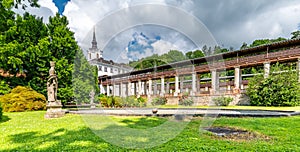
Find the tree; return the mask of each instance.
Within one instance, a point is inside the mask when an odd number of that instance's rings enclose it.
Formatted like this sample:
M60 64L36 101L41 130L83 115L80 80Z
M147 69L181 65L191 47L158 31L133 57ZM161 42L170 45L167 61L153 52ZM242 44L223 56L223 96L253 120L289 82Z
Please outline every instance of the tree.
M247 90L247 94L250 98L250 101L251 105L258 106L296 106L300 105L300 86L298 80L297 73L291 70L289 66L290 69L286 69L287 66L276 64L277 65L273 66L272 71L277 71L277 73L270 72L273 73L267 78L263 78L263 76L262 75L258 75L252 78L249 83ZM284 72L278 73L278 71L285 71L288 70L288 72Z
M291 33L292 36L291 39L295 39L300 37L300 31L298 30Z
M191 51L186 53L185 56L186 54L186 58L191 59L193 59L203 57L205 56L203 52L200 50L194 50L196 51Z
M244 49L248 48L248 46L246 42L243 42L242 46L240 48L241 50Z
M74 92L72 86L72 77L74 66L74 61L76 52L79 51L79 47L76 42L74 37L74 33L70 31L70 29L66 26L68 26L68 22L66 17L65 16L61 16L57 13L54 17L50 17L49 20L49 24L47 24L47 26L49 30L49 36L51 40L49 48L51 53L51 60L56 61L56 69L58 76L58 85L59 83L58 90L58 98L64 102L71 101L73 100L73 94Z
M75 57L74 67L73 74L73 79L72 79L74 95L75 101L78 103L88 103L90 102L89 97L91 91L93 90L98 92L99 88L98 87L98 83L95 84L95 82L98 82L97 75L97 67L93 66L90 65L84 55L82 51L78 51Z

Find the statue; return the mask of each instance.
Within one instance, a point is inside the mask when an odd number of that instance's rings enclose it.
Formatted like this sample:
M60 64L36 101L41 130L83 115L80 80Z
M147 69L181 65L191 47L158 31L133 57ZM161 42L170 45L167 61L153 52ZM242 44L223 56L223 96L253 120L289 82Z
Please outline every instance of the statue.
M55 62L51 61L53 62L50 62L50 65L51 67L49 71L49 75L50 75L47 82L47 90L48 100L49 102L53 102L57 101L57 93L58 85L57 76L54 68L55 66Z
M49 71L49 77L47 81L47 94L48 98L47 111L45 115L45 118L56 118L64 116L65 112L62 109L62 105L59 99L58 101L57 99L58 81L55 69L55 62L51 61L50 64L51 67Z

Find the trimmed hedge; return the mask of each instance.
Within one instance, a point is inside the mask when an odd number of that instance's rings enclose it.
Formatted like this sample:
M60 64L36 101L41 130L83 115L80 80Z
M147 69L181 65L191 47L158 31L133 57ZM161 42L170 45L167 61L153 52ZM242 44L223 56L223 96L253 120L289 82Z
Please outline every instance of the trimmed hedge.
M123 97L125 98L120 97L106 96L102 96L100 97L99 98L100 102L102 107L109 107L109 108L113 107L117 108L128 107L145 107L146 105L146 99L142 97L136 98L135 96Z
M26 111L45 110L46 108L46 100L45 96L28 87L18 86L16 88L12 89L10 93L7 94L0 97L0 103L2 103L2 107L4 112L19 112Z

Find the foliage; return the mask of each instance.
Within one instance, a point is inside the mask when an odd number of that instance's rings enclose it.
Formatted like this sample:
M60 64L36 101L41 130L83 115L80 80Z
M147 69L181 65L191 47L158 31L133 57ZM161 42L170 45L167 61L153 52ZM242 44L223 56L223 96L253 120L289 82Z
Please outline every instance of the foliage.
M45 110L46 108L46 100L45 96L28 87L18 86L16 88L12 89L10 93L2 96L0 98L0 103L1 101L3 107L3 111L8 112L17 112L28 111L41 110Z
M185 55L181 52L176 50L170 50L169 52L161 55L160 56L156 54L153 55L145 58L143 58L137 61L133 61L129 62L129 65L137 70L148 68L152 68L153 67L162 65L175 62L181 61L186 59Z
M185 53L186 58L191 59L193 59L203 57L205 56L203 52L200 50L194 50L196 51L192 51Z
M1 101L0 103L0 120L2 120L2 115L3 115Z
M0 82L0 95L3 95L9 93L11 89L10 88L8 84L4 82L6 81L3 80L1 81Z
M298 30L291 33L291 36L292 34L291 39L295 39L300 37L300 31Z
M166 97L157 97L151 100L153 101L151 103L153 106L158 105L164 105L168 102L167 101Z
M250 47L261 46L259 45L270 44L275 42L279 42L287 39L280 37L276 39L261 39L253 41L251 45L250 46Z
M102 96L99 98L102 107L114 107L118 108L129 107L145 107L146 105L146 99L142 97L138 97L138 98L134 96L122 97L106 96Z
M282 65L277 64L274 66L272 66L274 72L271 72L271 73L269 77L264 79L262 75L258 75L252 78L249 83L247 90L247 94L250 98L250 101L251 105L260 106L295 106L300 105L300 86L298 80L297 73L291 70L291 69L285 72L278 73L278 71L283 71L288 69Z
M90 101L90 93L93 89L95 92L99 90L97 85L96 82L99 79L95 78L97 77L97 70L96 66L92 66L89 64L82 51L78 51L75 58L74 68L72 76L73 76L72 79L74 95L75 101L78 103L89 103Z
M181 98L179 101L179 105L190 106L192 106L194 103L193 99L189 98Z
M179 105L190 106L192 106L194 102L193 99L189 98L188 94L189 96L189 93L188 92L184 92L182 96L179 100Z
M212 99L215 104L215 105L220 106L228 106L230 103L231 101L232 103L233 99L232 97L228 97L220 96L222 97L217 97Z
M68 28L68 22L66 16L60 16L58 13L54 16L49 18L49 23L47 24L43 23L42 18L37 17L28 13L24 13L23 15L17 15L11 10L13 5L22 5L22 7L26 7L26 5L37 6L37 0L19 0L15 1L9 0L2 0L0 3L0 45L1 43L0 52L0 69L12 75L6 78L5 83L10 85L12 88L19 85L24 86L29 86L40 93L46 95L46 84L48 73L50 66L49 61L56 61L56 70L58 77L58 97L62 102L73 101L74 93L72 86L72 77L74 66L74 62L75 54L79 49L74 37L74 33ZM19 75L23 73L23 77Z

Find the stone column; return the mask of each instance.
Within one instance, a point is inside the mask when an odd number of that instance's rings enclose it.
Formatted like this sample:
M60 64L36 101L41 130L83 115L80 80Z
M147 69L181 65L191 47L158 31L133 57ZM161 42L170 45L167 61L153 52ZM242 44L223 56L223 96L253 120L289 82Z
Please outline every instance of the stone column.
M175 77L175 89L174 96L178 96L179 90L179 78L177 74Z
M133 95L137 95L137 86L136 82L133 83L134 89Z
M141 80L138 80L138 96L139 98L142 93L142 84Z
M170 92L170 83L169 79L167 79L166 86L166 93L169 94Z
M149 81L148 79L148 83L149 87L148 90L148 94L149 98L153 93L152 92L152 79L150 79Z
M153 83L154 83L154 90L153 94L156 95L157 95L157 81L155 79Z
M184 76L180 77L180 93L183 93L184 91Z
M116 95L116 91L114 90L116 90L116 86L115 83L113 83L112 88L112 96L115 96Z
M127 85L127 96L131 96L131 91L132 87L131 86L131 82L129 81Z
M197 86L197 92L200 93L201 93L201 75L199 74L197 74L196 79L197 77L196 84L197 82L196 88Z
M108 83L106 88L107 92L106 90L107 93L107 96L110 96L110 85Z
M241 82L242 80L241 71L240 67L235 67L234 83L234 88L233 92L235 93L239 93L241 88Z
M165 92L164 84L165 86L164 81L164 77L161 77L161 88L160 95L163 96L164 96Z
M125 95L124 94L124 90L123 86L124 86L122 82L120 82L120 90L119 88L120 92L120 97L124 97Z
M198 82L196 81L197 77L196 79L197 75L194 71L192 74L192 91L191 95L195 96L194 95L197 93L197 88L196 83Z
M270 62L265 62L264 65L264 78L268 78L270 73Z
M219 90L219 72L216 70L212 70L212 74L211 72L212 77L211 82L212 88L212 92L210 93L214 94L217 94Z
M144 81L143 84L143 89L144 95L147 95L147 81Z

